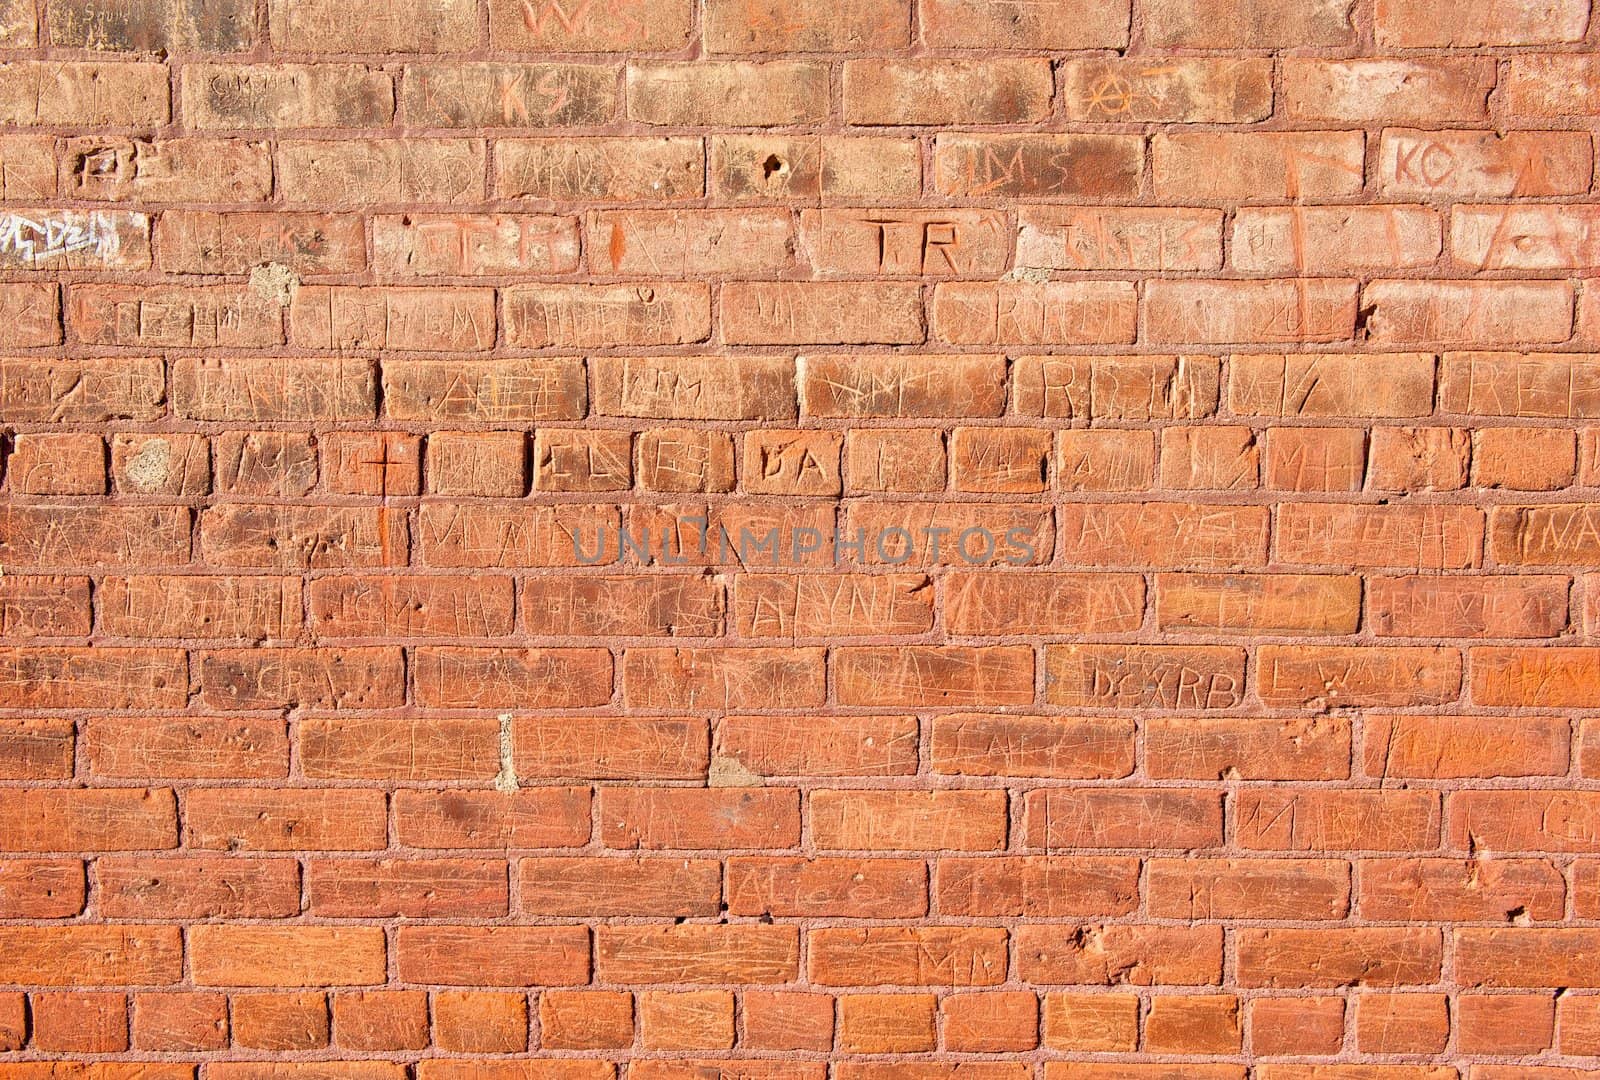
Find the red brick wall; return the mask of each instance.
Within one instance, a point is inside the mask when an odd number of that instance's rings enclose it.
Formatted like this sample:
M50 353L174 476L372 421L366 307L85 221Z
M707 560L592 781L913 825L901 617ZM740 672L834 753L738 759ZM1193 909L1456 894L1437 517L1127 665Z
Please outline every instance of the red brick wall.
M1588 0L691 0L0 0L0 426L0 1080L947 1080L1555 1080L1592 1072L1600 1055L1600 578L1600 210L1594 176L1600 69Z

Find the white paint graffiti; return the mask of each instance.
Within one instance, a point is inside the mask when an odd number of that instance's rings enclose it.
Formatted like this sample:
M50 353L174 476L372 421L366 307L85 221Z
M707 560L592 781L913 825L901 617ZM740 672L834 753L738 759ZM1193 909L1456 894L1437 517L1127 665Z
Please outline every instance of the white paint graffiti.
M24 263L35 264L49 259L87 251L100 261L109 262L115 259L121 247L121 239L116 220L111 214L100 212L75 213L69 212L55 217L32 218L13 213L0 215L0 255L15 255Z

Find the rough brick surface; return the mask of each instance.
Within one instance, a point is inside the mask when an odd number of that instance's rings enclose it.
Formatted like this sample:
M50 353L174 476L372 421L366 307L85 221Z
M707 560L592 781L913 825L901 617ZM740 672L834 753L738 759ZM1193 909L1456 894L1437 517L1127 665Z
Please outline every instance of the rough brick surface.
M0 994L0 1080L1564 1080L1600 1069L1600 16L1584 0L0 0Z

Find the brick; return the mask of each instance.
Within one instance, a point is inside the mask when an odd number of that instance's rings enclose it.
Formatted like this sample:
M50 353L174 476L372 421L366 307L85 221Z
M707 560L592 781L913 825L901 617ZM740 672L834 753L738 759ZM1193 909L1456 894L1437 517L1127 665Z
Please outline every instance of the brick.
M184 837L186 846L205 849L278 851L313 850L376 850L384 846L386 812L382 793L374 790L277 788L240 794L236 789L210 788L188 790L184 800Z
M1545 860L1496 857L1460 859L1363 859L1359 864L1359 908L1365 918L1373 920L1510 921L1521 912L1534 919L1559 919L1564 909L1564 883L1559 868Z
M1153 342L1212 344L1265 341L1305 343L1345 341L1353 336L1357 305L1355 283L1331 279L1302 278L1294 280L1254 281L1153 281L1147 284L1145 303L1145 334Z
M783 848L797 846L800 836L799 799L797 791L779 788L730 788L694 789L602 787L596 812L600 821L602 842L608 847L626 849Z
M1320 929L1241 929L1237 943L1240 985L1251 987L1294 987L1388 986L1435 983L1440 973L1441 935L1437 929L1398 927L1351 927Z
M1514 339L1536 342L1564 342L1573 334L1573 297L1565 283L1507 282L1373 282L1363 289L1363 307L1371 310L1366 326L1371 340L1400 345L1435 341L1447 344L1496 344Z
M826 114L830 96L827 67L813 62L788 60L761 62L702 60L695 62L630 62L626 73L628 119L652 125L705 125L749 127L784 126L820 121Z
M1563 54L1549 53L1518 56L1510 63L1507 76L1502 84L1502 100L1511 114L1545 117L1581 115L1598 111L1592 74L1595 69L1594 58L1580 53Z
M183 626L195 637L225 639L248 638L296 638L302 622L299 582L292 578L236 576L108 576L101 581L100 623L103 629L118 636L152 638L170 637L173 626Z
M1007 933L1004 929L977 927L870 927L862 928L821 928L809 932L809 979L830 986L927 985L956 987L997 985L1005 980Z
M7 974L26 973L32 986L168 985L178 982L181 974L181 945L177 926L122 924L114 925L0 926L0 944L7 959Z
M1074 121L1132 123L1249 123L1264 119L1271 113L1271 66L1261 58L1166 58L1160 64L1141 59L1094 59L1069 59L1060 67L1061 91L1068 117Z
M280 1051L315 1049L328 1046L330 1023L325 995L319 992L238 994L232 1000L230 1014L233 1041L237 1045L254 1049Z
M1045 205L1020 207L1016 262L1021 267L1066 270L1220 270L1222 259L1222 221L1220 211L1131 207L1079 207Z
M298 273L355 271L364 267L366 260L364 231L359 217L308 213L219 212L169 210L156 221L155 238L160 267L177 273L248 273L253 266L271 262L279 263Z
M94 708L99 709L154 708L182 708L189 688L186 660L181 650L146 648L108 648L40 647L0 649L0 704L7 708L36 709Z
M1032 1050L1039 1044L1039 1000L1031 990L951 994L939 1002L945 1049L966 1052L999 1052Z
M1276 555L1282 562L1309 565L1354 566L1437 570L1475 568L1482 563L1484 523L1481 511L1469 507L1421 506L1366 506L1300 503L1280 505L1274 542Z
M1020 927L1017 932L1018 974L1025 981L1081 985L1127 986L1170 985L1201 986L1217 984L1221 978L1223 945L1221 927L1209 926L1088 925L1075 927L1036 924ZM1052 1038L1054 1005L1048 995L1045 1004L1045 1046L1071 1045L1072 1037L1061 1038L1070 1030L1079 1037L1091 1033L1098 1036L1104 1013L1087 1020L1087 1031L1075 1024ZM1110 1027L1120 1033L1134 1018L1121 1015L1132 998L1129 994L1113 1012ZM1111 1046L1099 1045L1083 1049L1115 1049Z
M1136 299L1129 282L1078 282L1054 281L1036 285L1028 282L942 283L935 288L932 310L932 332L936 339L958 345L1131 344L1136 336Z
M491 348L495 335L494 294L489 290L458 289L449 291L421 289L304 286L295 293L290 307L291 343L302 348L352 350L385 348L421 351L473 351Z
M590 914L683 917L717 913L721 891L721 867L716 861L703 859L618 857L612 858L546 856L519 860L516 891L523 910L542 915L586 916Z
M1495 83L1495 67L1484 58L1393 60L1325 60L1294 57L1284 64L1284 89L1287 114L1299 120L1344 121L1373 121L1391 124L1487 121L1487 99Z
M1470 458L1470 437L1466 429L1437 427L1374 428L1371 437L1370 462L1370 484L1377 491L1423 490L1458 490L1466 485Z
M736 202L797 199L814 201L821 197L850 201L916 197L921 191L922 165L917 140L897 137L756 134L752 135L712 135L709 140L710 183L712 195Z
M922 863L909 860L749 856L729 858L727 866L727 908L735 914L813 917L818 916L889 918L916 917L927 913L927 891Z
M988 856L973 858L942 857L935 863L934 894L938 909L945 914L991 917L1020 917L1041 918L1127 914L1137 905L1139 868L1137 859L1109 856Z
M39 126L149 128L166 124L170 114L167 70L162 64L127 62L18 60L0 65L0 120L11 126Z
M1444 704L1458 699L1461 688L1462 658L1457 650L1441 648L1392 646L1372 647L1350 646L1269 646L1263 646L1258 656L1259 676L1257 695L1269 706L1311 707L1336 707L1349 705Z
M841 703L889 708L926 705L992 705L1027 704L1033 701L1034 662L1032 649L1013 647L908 646L895 648L860 647L835 650L832 669Z
M1313 859L1153 859L1148 862L1146 890L1152 916L1190 920L1242 919L1283 919L1328 920L1344 918L1350 911L1351 889L1349 864L1341 860Z
M94 720L86 725L83 749L91 774L132 779L154 775L179 778L282 778L288 773L289 746L282 721L271 720L179 718L149 718L136 727Z
M1085 708L1119 707L1161 710L1207 710L1232 708L1243 699L1245 655L1242 649L1220 646L1051 645L1046 647L1046 698L1051 704Z
M1585 960L1592 945L1592 931L1580 928L1498 928L1460 929L1455 932L1457 977L1462 985L1473 987L1536 987L1550 985L1566 987L1589 987L1595 980L1593 971L1587 968Z
M707 47L712 52L744 53L845 52L902 48L909 44L910 11L906 0L855 0L822 10L797 12L774 0L746 6L724 0L708 3L705 14Z
M718 722L714 760L724 766L733 762L757 776L852 776L907 775L916 771L917 724L912 717L787 718L730 716Z
M141 993L134 995L131 1022L131 1044L136 1050L191 1052L225 1049L228 1041L228 1013L226 996L216 993L189 991L164 993Z
M744 435L743 488L747 493L778 495L838 495L842 487L841 469L842 435L830 432L768 430Z
M1450 839L1453 847L1507 851L1583 851L1591 849L1595 815L1600 806L1583 792L1512 791L1460 793L1449 798Z
M1566 0L1545 4L1518 3L1489 11L1466 10L1436 13L1414 0L1384 0L1377 6L1375 28L1379 44L1393 47L1411 48L1533 44L1580 40L1587 25L1587 11L1582 5Z
M427 999L423 992L404 990L358 991L336 993L331 1000L334 1045L342 1049L365 1051L415 1050L426 1047L428 1040Z
M845 61L843 75L843 106L846 122L853 124L932 125L1039 121L1048 116L1053 88L1050 68L1040 60L993 58L983 62L947 59Z
M1259 461L1261 454L1254 432L1247 428L1227 426L1173 427L1164 429L1161 434L1159 481L1161 487L1180 490L1205 489L1226 490L1255 488L1259 483Z
M1191 132L1154 134L1150 151L1155 194L1163 200L1242 200L1317 199L1358 194L1362 189L1364 136L1359 132Z
M1588 138L1572 139L1572 133L1535 131L1509 132L1502 137L1493 132L1469 130L1422 131L1403 128L1384 129L1378 148L1378 184L1384 195L1431 197L1444 196L1497 198L1579 193L1587 189L1594 168Z
M1350 354L1287 355L1283 354L1249 354L1232 358L1227 396L1232 411L1254 415L1293 417L1365 416L1402 417L1425 415L1432 411L1435 360L1428 354L1404 353L1375 358Z
M1444 1051L1449 1035L1449 1001L1444 995L1411 993L1401 994L1361 994L1356 1000L1355 1027L1357 1047L1365 1053L1407 1053L1432 1054Z
M497 140L493 155L493 184L500 197L576 201L599 200L623 202L688 200L703 196L706 185L705 158L701 139L680 137L636 138L526 139Z
M151 261L149 216L126 211L66 211L41 209L15 209L0 218L0 264L9 269L32 271L63 269L86 270L129 270L148 269Z
M797 649L627 648L623 662L622 679L624 700L631 708L650 709L737 709L764 706L775 693L791 707L819 706L823 699L823 650L817 648Z
M210 707L230 709L302 707L332 709L398 707L404 696L402 660L399 649L369 648L297 650L284 648L258 648L242 650L210 650L199 655L196 679L200 702Z
M911 1053L930 1051L936 1047L936 1017L937 999L932 994L846 994L838 998L838 1048L844 1051L858 1053Z
M395 203L454 204L482 198L485 148L481 139L352 139L336 141L280 140L274 156L280 192L289 205L362 207Z
M639 485L647 490L666 492L726 492L732 490L734 479L734 452L732 438L726 433L685 428L654 428L640 433L635 444L634 467Z
M1277 48L1311 46L1339 46L1353 43L1356 38L1349 7L1327 0L1286 8L1243 0L1228 0L1208 5L1195 0L1159 0L1147 13L1147 36L1156 48Z
M823 790L811 793L808 807L814 844L821 850L917 850L940 849L963 851L997 850L1004 846L1006 831L1006 801L1003 791L951 791L907 792Z
M1473 482L1479 487L1542 491L1555 490L1571 485L1575 476L1577 461L1577 446L1575 432L1546 429L1508 428L1485 428L1474 432L1473 463Z
M602 980L635 983L658 983L719 984L734 980L744 984L766 985L793 981L799 973L799 932L792 926L752 924L689 924L674 926L604 926L596 929L596 973Z
M831 1048L834 1028L834 998L821 994L777 991L751 990L741 994L742 1030L740 1036L741 1045L757 1049L782 1050L826 1050Z
M537 700L543 707L575 707L602 704L611 698L612 659L607 651L591 649L535 649L441 647L418 649L412 659L417 701L426 706L452 708L483 708L510 707L515 703L524 707Z
M337 53L354 52L453 52L467 49L478 41L477 6L462 0L447 0L421 8L400 8L379 13L376 18L355 23L345 17L348 13L332 0L271 0L268 9L268 22L272 44L284 50Z
M801 410L808 416L864 417L883 416L894 417L999 416L1004 408L1003 357L914 357L895 354L878 357L808 356L801 358L799 377Z
M1029 791L1025 801L1023 840L1027 847L1051 850L1074 848L1176 847L1195 848L1215 846L1222 841L1222 809L1220 797L1200 790L1119 788L1072 791L1063 787Z
M1060 510L1062 541L1074 562L1091 566L1144 566L1153 562L1160 567L1214 569L1265 565L1268 522L1262 507L1147 502L1064 505Z
M1347 724L1338 719L1280 720L1151 717L1145 732L1146 769L1156 779L1228 779L1309 780L1346 778L1349 770L1350 732Z
M396 971L402 981L455 986L562 986L586 983L589 979L589 931L583 926L484 926L410 925L402 927L397 934Z
M710 299L708 287L686 282L630 285L539 285L519 286L503 290L503 304L506 340L516 346L535 348L555 346L586 348L621 340L632 345L664 345L702 341L710 334Z
M259 65L195 64L183 69L179 95L187 122L197 129L247 129L386 126L394 116L394 94L390 75L354 65Z
M384 363L383 384L385 414L397 420L424 420L446 422L505 422L571 419L584 415L587 398L581 362L575 360L527 358L511 360L485 359L466 370L453 361L423 360Z
M1353 576L1280 574L1265 575L1159 574L1156 578L1156 623L1166 630L1198 630L1226 633L1315 634L1348 634L1356 631L1360 615L1360 580ZM1377 589L1380 579L1373 579L1370 588Z
M1476 270L1555 270L1595 266L1600 257L1595 242L1597 224L1592 208L1583 207L1483 205L1454 207L1450 221L1452 255L1457 265Z
M1243 1041L1239 999L1231 995L1154 996L1145 1020L1145 1046L1153 1052L1201 1054L1206 1053L1230 1054L1239 1052Z
M230 139L190 138L146 140L101 136L87 136L67 141L58 159L61 194L93 201L183 202L188 200L258 202L266 199L272 188L271 156L266 144Z
M1328 1054L1338 1053L1343 1041L1345 1000L1338 997L1296 997L1263 997L1252 1000L1249 1007L1252 1046L1258 1053L1274 1055Z
M306 926L294 927L233 926L208 924L191 928L189 939L190 960L194 981L199 985L286 987L336 984L347 985L382 982L385 968L384 933L380 928L359 926L331 927Z
M106 856L96 861L96 898L99 911L106 917L116 919L167 918L272 918L300 913L300 882L298 865L293 859L249 858L190 854L185 856Z
M211 486L211 469L207 440L201 435L184 434L164 435L118 434L111 437L111 478L114 489L123 493L176 496L191 496L209 493Z
M1062 418L1099 418L1133 420L1166 419L1191 419L1211 415L1216 409L1218 393L1218 367L1215 358L1186 356L1106 357L1022 356L1013 361L1014 411L1022 415Z
M1130 136L1095 134L989 134L939 133L934 139L933 186L940 195L967 198L1002 198L1065 197L1130 198L1139 195L1144 158L1143 141Z
M1512 647L1486 647L1472 650L1471 696L1474 703L1493 706L1586 706L1594 697L1592 686L1593 666L1600 656L1586 647L1527 649Z
M721 286L722 340L728 344L766 346L774 345L901 344L921 343L926 337L920 291L915 285L892 283L778 282L733 282Z
M1133 771L1133 727L1125 720L957 714L934 719L930 740L931 763L936 773L988 776L1041 776L1057 778L1112 778L1126 776Z
M495 724L486 720L455 719L422 723L415 720L372 718L330 720L321 718L302 721L298 734L298 747L302 770L314 778L431 780L489 779L496 775L498 765Z
M590 837L589 791L585 788L542 787L507 794L451 789L440 791L398 791L393 799L396 836L403 845L425 848L527 848L580 846Z
M66 918L80 914L83 910L86 894L84 864L76 860L44 859L29 859L0 862L0 910L6 918Z
M0 774L7 779L69 778L73 771L75 739L73 725L70 720L12 720L0 726L0 747L4 748L0 761Z
M1298 792L1288 789L1251 789L1237 802L1234 833L1241 846L1253 850L1304 851L1362 849L1385 851L1426 850L1436 847L1440 832L1440 803L1434 791L1373 791L1359 790Z
M900 211L823 209L802 211L800 241L815 271L824 276L884 276L981 277L1002 274L1009 262L1010 240L1004 219L993 211L953 209L941 211L906 212Z
M448 1051L470 1053L494 1053L521 1052L527 1048L528 1034L527 999L524 995L499 992L465 991L442 991L433 995L434 1044Z
M190 553L189 516L187 509L153 506L149 507L29 506L11 504L0 510L0 557L15 568L90 566L173 566L187 561Z
M539 998L540 1047L550 1049L607 1049L631 1046L634 1040L633 997L625 992L552 990L542 993Z
M37 433L15 435L7 463L7 473L12 490L19 494L62 495L103 495L106 487L105 443L99 436L63 433Z
M1268 433L1264 479L1266 487L1300 491L1356 491L1362 488L1366 472L1367 434L1359 429L1324 428L1279 428Z
M1043 1038L1045 1046L1052 1049L1085 1052L1130 1051L1137 1046L1139 999L1130 994L1080 994L1051 992L1043 996Z
M1234 267L1251 274L1342 274L1430 267L1436 263L1442 250L1440 216L1432 209L1402 206L1375 207L1295 207L1283 208L1241 208L1234 217L1230 247Z
M519 498L527 489L527 446L523 432L433 432L428 435L428 491L432 495Z
M1566 772L1571 732L1566 721L1543 718L1520 718L1514 722L1498 717L1457 717L1399 716L1395 717L1369 717L1365 726L1365 769L1369 775L1388 777L1456 778L1460 777L1554 775Z
M1536 1054L1553 1047L1555 1039L1556 999L1546 995L1490 995L1473 994L1460 996L1457 1002L1458 1014L1457 1021L1458 1043L1464 1053Z
M618 527L616 510L593 506L545 507L458 506L447 503L424 503L418 516L419 550L422 562L434 567L517 566L573 566L579 564L572 533L580 532L587 554L589 539L602 529L614 534Z
M1440 636L1485 638L1557 636L1566 626L1568 582L1564 577L1518 576L1515 581L1491 577L1478 579L1438 579L1422 577L1373 578L1369 582L1368 604L1369 618L1376 634L1399 636Z
M35 993L29 1002L33 1045L38 1050L73 1053L114 1053L126 1051L129 1045L126 996L120 993L66 991Z
M604 125L617 114L617 69L600 65L500 63L452 63L406 65L399 102L407 123L430 128L554 127Z

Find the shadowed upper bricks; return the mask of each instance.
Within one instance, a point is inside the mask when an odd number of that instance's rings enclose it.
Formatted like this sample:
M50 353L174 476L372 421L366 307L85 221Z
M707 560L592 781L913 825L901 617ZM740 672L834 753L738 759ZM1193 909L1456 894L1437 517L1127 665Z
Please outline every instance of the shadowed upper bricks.
M835 0L387 0L0 0L0 991L0 1080L1557 1080L1593 1073L1600 1055L1600 208L1595 173L1600 70L1590 0Z

